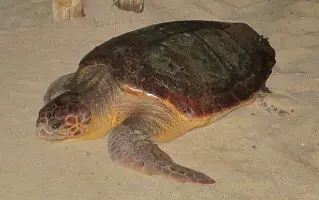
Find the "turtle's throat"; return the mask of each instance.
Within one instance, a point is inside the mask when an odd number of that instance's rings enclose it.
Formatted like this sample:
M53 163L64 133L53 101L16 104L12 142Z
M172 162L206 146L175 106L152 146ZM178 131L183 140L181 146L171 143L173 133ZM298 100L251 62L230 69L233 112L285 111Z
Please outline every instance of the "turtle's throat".
M92 107L91 123L87 126L87 132L83 135L81 139L86 139L90 140L99 138L104 136L108 134L111 130L113 128L117 126L124 121L131 111L131 107L135 105L128 100L125 95L121 95L117 94L116 96L112 96L112 99L103 99L103 101L98 102L94 105Z

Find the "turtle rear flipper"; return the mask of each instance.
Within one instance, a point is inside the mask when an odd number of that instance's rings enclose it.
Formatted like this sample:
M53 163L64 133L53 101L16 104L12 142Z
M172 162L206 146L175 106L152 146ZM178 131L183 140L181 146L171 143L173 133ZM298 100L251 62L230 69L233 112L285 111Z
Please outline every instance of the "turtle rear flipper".
M142 13L144 9L144 0L113 0L114 3L119 9L127 11L132 11L136 13Z
M159 175L169 179L174 180L180 182L184 182L204 184L211 184L216 182L211 178L200 172L184 167L173 162L171 158L155 144L151 140L149 134L143 132L138 130L134 130L131 126L126 124L122 124L115 128L110 132L108 143L108 147L110 156L112 160L126 167L145 173L149 175Z

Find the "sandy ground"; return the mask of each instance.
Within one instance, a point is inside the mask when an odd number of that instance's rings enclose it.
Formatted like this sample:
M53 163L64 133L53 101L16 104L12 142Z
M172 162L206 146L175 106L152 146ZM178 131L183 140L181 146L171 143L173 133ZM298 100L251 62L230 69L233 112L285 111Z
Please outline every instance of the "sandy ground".
M112 0L92 0L85 5L87 17L58 24L52 24L51 0L0 0L0 73L1 103L0 112L2 132L0 134L0 200L39 199L51 200L64 199L114 200L121 199L147 199L202 200L215 199L238 200L319 200L319 69L319 2L315 0L310 1L284 0L223 0L218 1L206 0L146 0L145 12L139 15L118 10L112 4ZM214 124L192 131L170 143L159 145L179 163L201 171L214 178L218 183L209 186L175 183L159 177L150 177L118 166L112 163L107 153L107 137L98 140L69 143L49 143L35 138L35 122L38 110L42 105L42 97L49 83L62 74L76 70L79 60L95 46L119 34L158 22L184 19L195 19L243 21L249 24L262 34L268 36L277 53L277 63L273 73L268 81L268 86L275 93L267 98L268 103L287 110L294 109L294 113L285 117L270 113L254 104L236 111Z

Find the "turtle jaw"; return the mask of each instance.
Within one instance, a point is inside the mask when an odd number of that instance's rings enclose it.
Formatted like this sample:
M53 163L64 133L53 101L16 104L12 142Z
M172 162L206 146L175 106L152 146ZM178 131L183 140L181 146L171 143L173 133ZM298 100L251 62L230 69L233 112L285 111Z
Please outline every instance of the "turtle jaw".
M87 127L85 125L81 124L74 124L76 125L70 127L70 125L61 125L58 129L54 129L47 124L39 123L37 121L36 130L36 136L40 139L42 139L48 141L56 141L75 140L79 140L83 138L87 131Z
M52 132L47 130L43 127L37 127L36 130L36 136L40 139L42 139L48 141L58 141L75 140L79 140L83 137L82 133L81 135L71 135L63 132L66 132L66 130L62 130L59 132Z
M36 136L40 139L42 139L48 141L62 141L68 139L65 135L60 134L56 132L52 132L46 129L45 127L41 126L37 126L36 129Z
M38 119L36 125L36 135L39 139L43 139L47 141L53 141L74 140L80 140L88 134L88 127L90 123L84 123L77 119L76 121L74 117L70 117L72 120L65 121L61 119L62 123L59 127L52 127L49 123L41 122L45 120L42 120ZM70 121L74 122L72 123L68 122Z

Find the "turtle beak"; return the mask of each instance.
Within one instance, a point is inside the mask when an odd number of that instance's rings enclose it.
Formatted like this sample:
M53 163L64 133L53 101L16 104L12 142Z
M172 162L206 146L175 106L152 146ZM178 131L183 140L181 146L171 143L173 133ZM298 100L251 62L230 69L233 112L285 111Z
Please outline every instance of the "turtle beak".
M39 139L43 139L47 141L61 141L67 139L65 136L58 134L50 134L47 130L46 132L45 128L37 126L36 129L36 135Z
M36 130L36 136L41 139L44 139L48 137L50 135L42 129L43 128L37 127Z

